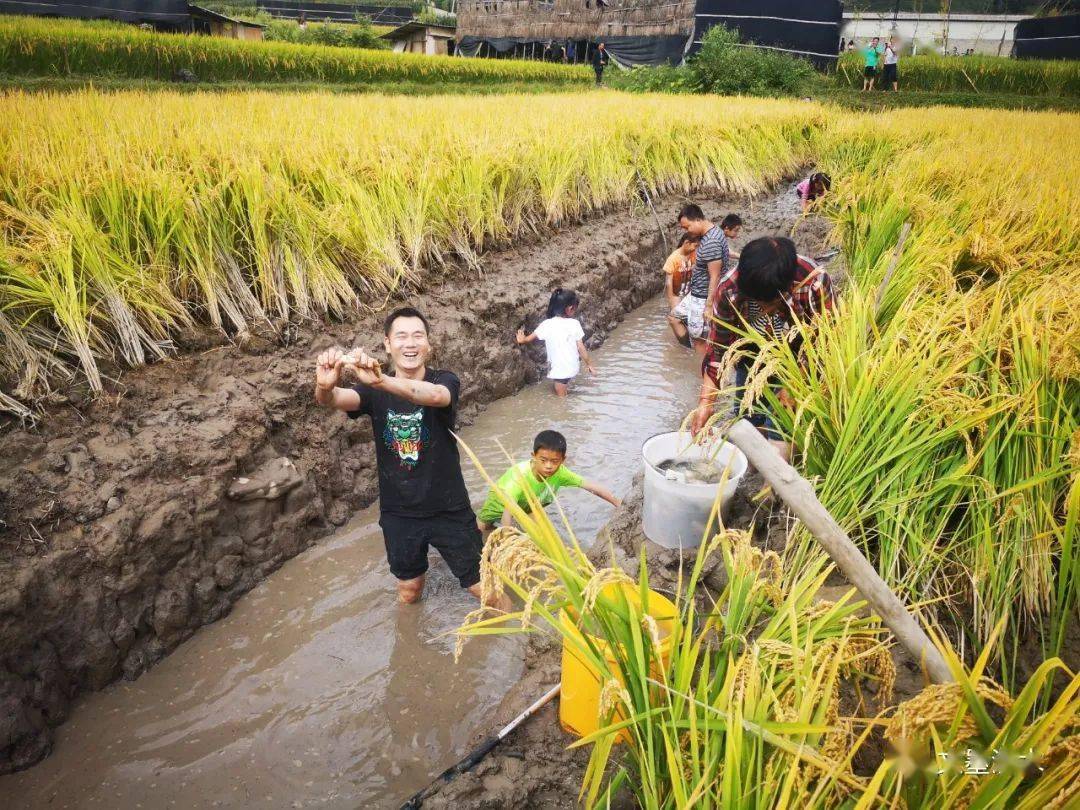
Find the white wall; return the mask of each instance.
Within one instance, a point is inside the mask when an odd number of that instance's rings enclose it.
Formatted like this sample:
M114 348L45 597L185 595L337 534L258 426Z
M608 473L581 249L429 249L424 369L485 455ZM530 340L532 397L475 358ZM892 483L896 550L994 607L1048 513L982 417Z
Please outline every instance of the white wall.
M899 13L894 27L892 13L845 12L840 36L848 40L854 37L858 46L863 46L874 36L885 38L896 35L905 51L909 52L913 43L918 53L933 49L941 52L946 16L938 14ZM1020 15L986 15L953 13L949 19L948 32L948 49L950 54L955 46L960 54L971 47L978 53L997 54L1008 56L1011 52L1015 25L1027 17Z

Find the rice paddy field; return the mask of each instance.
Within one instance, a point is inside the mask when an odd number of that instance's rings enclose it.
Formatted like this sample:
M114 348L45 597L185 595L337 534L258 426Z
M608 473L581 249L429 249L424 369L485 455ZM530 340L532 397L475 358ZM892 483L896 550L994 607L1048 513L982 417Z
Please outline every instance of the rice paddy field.
M899 72L901 84L905 90L937 92L982 93L1003 93L1031 96L1040 95L1075 98L1080 96L1080 63L1075 60L1020 60L1004 57L977 55L966 57L946 57L938 55L901 56ZM863 60L860 53L844 54L840 61L834 78L841 87L861 88L863 80Z
M194 327L236 335L263 325L347 315L494 247L637 201L643 185L652 193L762 192L814 164L832 174L834 191L824 205L850 273L838 316L819 325L801 363L783 346L761 345L756 379L777 375L799 404L780 419L822 501L940 641L958 682L893 705L887 633L853 601L816 602L828 569L813 541L796 528L782 557L763 554L736 532L720 531L685 577L666 657L659 655L659 635L632 600L610 597L609 584L642 590L649 578L596 567L541 520L519 516L525 534L504 533L486 549L486 582L525 596L525 611L495 619L474 616L466 633L508 632L530 617L558 629L557 610L567 605L620 650L613 667L587 643L581 649L605 675L605 728L580 743L593 749L582 795L596 807L623 786L645 807L1073 807L1080 775L1080 677L1076 675L1080 513L1080 327L1073 281L1080 267L1080 172L1074 115L937 108L869 117L807 102L718 98L698 101L622 94L407 98L258 93L82 92L61 94L10 92L0 98L0 406L25 416L55 388L81 386L101 392L118 372L183 349L181 336ZM320 78L391 70L382 53L345 63L309 48L294 58L275 51L243 65L225 43L207 42L199 58L220 70L284 71ZM27 54L15 26L0 23L0 55L82 71L101 68L95 42L59 39ZM980 777L957 767L935 775L931 764L964 747L1034 756L1039 773L1022 764ZM730 584L703 608L696 580L705 554L723 554ZM875 728L897 746L870 774L856 772L852 760ZM136 31L127 33L133 71L177 64L174 50L151 52ZM841 684L867 680L877 701L856 718L839 711ZM455 59L421 70L496 70ZM912 231L897 253L903 223Z
M450 82L466 84L530 81L561 85L588 85L591 73L584 67L534 62L435 57L370 50L274 42L249 42L218 37L166 34L103 21L54 20L0 15L0 73L11 76L104 77L170 81L179 70L190 70L202 82L287 82L291 81L326 82L358 85L382 82Z

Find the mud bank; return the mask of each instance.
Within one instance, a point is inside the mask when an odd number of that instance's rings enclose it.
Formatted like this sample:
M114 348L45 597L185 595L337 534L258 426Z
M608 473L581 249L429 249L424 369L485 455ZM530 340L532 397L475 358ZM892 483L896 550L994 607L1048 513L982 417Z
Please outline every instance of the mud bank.
M7 461L0 482L0 773L29 766L49 753L52 728L64 721L73 698L122 677L134 678L202 626L223 616L240 596L283 563L376 498L376 481L369 425L330 419L311 402L311 368L313 355L329 345L381 346L380 312L341 324L289 329L276 336L251 336L233 346L204 335L203 351L126 374L106 397L53 411L35 430L9 429L0 436L0 452ZM535 325L554 286L573 286L583 294L582 318L590 345L598 345L624 314L660 289L663 246L651 213L618 212L522 247L485 256L481 274L461 272L407 298L432 317L437 354L433 364L457 370L463 382L462 419L467 423L487 403L510 394L542 374L542 352L523 352L512 345L513 331L524 322ZM710 215L738 209L756 232L779 232L791 226L793 197L787 191L761 202L729 201L708 206ZM674 211L680 200L663 201L660 212Z

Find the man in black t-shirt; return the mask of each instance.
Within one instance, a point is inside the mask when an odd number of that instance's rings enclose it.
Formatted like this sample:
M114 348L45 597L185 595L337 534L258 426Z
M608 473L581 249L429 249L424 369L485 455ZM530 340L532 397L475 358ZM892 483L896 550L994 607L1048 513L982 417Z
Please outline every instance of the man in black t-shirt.
M380 499L380 519L390 571L397 578L399 601L409 604L420 600L423 591L429 546L435 546L463 587L479 597L481 538L462 475L457 445L453 435L460 383L455 373L426 368L426 360L431 352L428 322L419 311L407 306L390 313L384 324L384 345L393 362L394 374L383 373L378 362L359 348L347 353L335 348L318 355L315 397L318 404L344 411L351 419L366 415L371 419L375 440ZM348 367L355 373L360 383L350 388L338 387L342 369Z

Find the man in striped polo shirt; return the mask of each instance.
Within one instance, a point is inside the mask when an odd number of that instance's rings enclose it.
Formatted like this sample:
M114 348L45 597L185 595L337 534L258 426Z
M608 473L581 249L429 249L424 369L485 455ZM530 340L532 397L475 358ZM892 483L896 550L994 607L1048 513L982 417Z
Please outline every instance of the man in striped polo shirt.
M712 311L714 296L721 279L731 271L730 251L728 241L721 227L705 217L700 207L695 204L688 204L679 211L677 219L679 226L688 233L699 238L695 265L692 271L689 286L689 293L672 311L673 316L686 321L689 334L697 351L704 357L707 346L708 329L705 313Z

